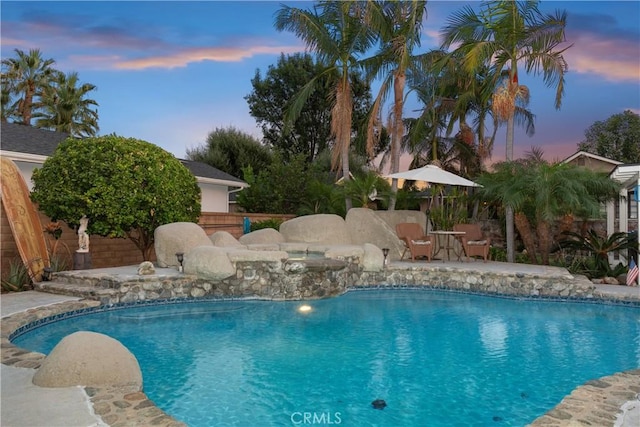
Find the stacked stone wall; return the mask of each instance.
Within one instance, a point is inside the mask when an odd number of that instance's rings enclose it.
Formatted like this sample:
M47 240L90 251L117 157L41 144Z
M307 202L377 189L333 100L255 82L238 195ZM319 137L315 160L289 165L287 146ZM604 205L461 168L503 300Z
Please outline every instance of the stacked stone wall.
M248 261L236 262L236 275L220 280L207 280L191 275L177 273L146 276L117 277L108 275L87 277L85 272L64 272L56 275L54 282L41 282L36 286L39 290L99 300L103 304L132 303L158 299L211 298L255 298L275 300L293 300L325 298L342 294L350 289L371 288L403 288L410 287L452 290L501 296L506 296L575 299L588 299L596 297L596 286L584 277L575 277L569 274L554 273L550 274L481 272L469 267L450 266L392 267L377 272L364 271L359 258L268 261Z

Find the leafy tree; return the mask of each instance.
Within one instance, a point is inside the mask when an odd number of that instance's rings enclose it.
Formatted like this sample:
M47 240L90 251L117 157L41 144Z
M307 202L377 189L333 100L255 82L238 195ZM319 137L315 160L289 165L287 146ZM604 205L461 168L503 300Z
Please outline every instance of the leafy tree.
M617 197L620 185L604 175L582 167L563 163L549 163L536 156L530 156L522 161L502 162L494 165L494 172L481 175L475 181L483 186L476 190L479 197L488 202L499 203L506 207L511 207L515 213L515 225L523 241L528 255L532 262L537 263L539 255L543 264L548 264L552 242L551 225L554 220L570 214L582 216L598 216L601 202Z
M141 251L145 260L149 259L154 243L154 230L161 225L174 222L196 222L200 212L200 191L195 178L174 156L157 146L147 142L131 138L111 135L81 139L68 138L59 145L53 155L46 160L41 168L35 170L33 174L34 187L32 193L32 198L43 212L54 220L61 220L76 228L82 215L86 215L90 219L88 233L111 237L129 237Z
M312 179L307 186L304 200L298 213L302 215L321 214L336 214L344 217L345 213L344 194L343 188L338 186L333 183L329 183L316 179Z
M52 59L43 59L40 49L33 49L26 53L19 49L15 49L16 57L2 60L2 81L3 85L2 92L2 117L5 121L10 115L15 116L22 124L31 125L32 112L34 107L34 98L39 96L44 88L48 86L50 80L56 72L51 66L56 62ZM13 99L14 95L18 99Z
M364 25L363 17L364 9L362 2L351 2L322 1L315 3L313 11L307 11L285 5L277 12L275 26L278 31L286 30L291 31L304 41L308 48L316 53L320 62L325 66L324 70L315 76L304 86L288 108L288 113L293 121L301 114L303 106L325 75L338 75L331 83L331 135L335 142L332 148L332 170L338 170L340 164L344 180L350 180L349 156L352 139L354 97L352 76L357 69L359 56L367 51L375 40L375 35L368 26ZM345 205L348 211L351 207L351 199L346 196Z
M604 121L597 121L588 128L585 132L585 140L578 144L578 149L619 161L625 163L640 163L640 115L627 110L622 113L613 115Z
M98 129L98 112L90 106L99 106L95 100L87 98L87 94L96 89L95 85L87 83L79 84L78 74L74 72L67 74L56 72L48 85L43 88L40 97L40 101L34 104L39 108L33 115L36 120L35 127L49 129L70 134L77 137L95 136Z
M325 73L318 81L295 121L290 123L285 120L287 110L295 97L309 81L321 73L326 67L313 59L312 55L306 54L281 55L276 65L270 65L263 78L259 69L251 81L254 90L245 98L250 108L250 112L262 129L264 142L283 153L287 157L297 154L305 154L309 162L313 161L319 153L329 148L332 142L331 129L331 92L337 78L336 73ZM370 86L357 73L353 73L354 119L353 132L357 133L359 123L363 121L370 104Z
M300 154L293 157L287 162L283 161L281 153L275 152L274 161L266 168L255 172L251 166L244 169L244 180L249 184L249 188L244 189L237 194L237 204L247 212L255 212L289 214L297 214L304 201L306 189L310 179L305 156Z
M355 207L366 207L373 202L378 195L383 196L389 196L389 183L377 173L373 171L368 171L370 172L357 174L352 180L345 182L344 187L344 191L353 199Z
M513 161L514 121L514 111L518 104L526 106L530 92L527 87L519 83L518 63L523 63L527 73L542 74L545 85L556 88L555 108L559 110L564 90L564 77L568 67L563 55L564 51L570 47L559 48L565 41L566 12L557 11L555 15L544 15L538 8L539 1L494 0L482 2L480 13L476 13L469 5L450 16L442 32L444 49L458 43L457 51L462 59L462 63L468 72L472 72L483 64L490 63L496 72L495 90L492 101L492 109L496 119L507 122L506 143L506 161ZM509 262L514 262L514 224L513 211L508 206L506 220L507 258Z
M426 15L426 1L390 1L370 2L369 7L369 23L380 38L381 46L377 54L363 62L369 75L379 77L383 79L379 93L375 100L369 126L369 139L372 139L375 122L381 123L380 113L382 104L391 88L393 88L393 106L392 121L390 129L391 139L391 173L399 172L399 165L402 140L405 129L403 118L403 111L407 73L419 73L425 70L421 66L429 56L428 54L415 55L413 51L420 47L423 19ZM392 196L389 205L390 210L395 210L395 195L397 191L398 179L393 179L391 188Z
M225 128L217 128L208 135L206 145L187 150L187 158L191 160L202 162L210 165L235 177L243 179L243 169L249 166L258 171L268 167L271 163L272 159L271 151L252 136L234 127Z

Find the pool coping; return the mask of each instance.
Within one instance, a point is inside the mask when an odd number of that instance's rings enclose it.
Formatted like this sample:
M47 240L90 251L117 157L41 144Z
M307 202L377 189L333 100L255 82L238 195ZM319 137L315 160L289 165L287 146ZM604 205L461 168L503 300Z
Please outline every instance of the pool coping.
M94 414L99 416L105 424L112 426L140 426L183 427L187 425L167 414L159 408L141 391L134 387L86 387L81 387L92 405ZM99 301L86 300L67 301L29 309L3 317L0 326L0 362L5 365L21 368L38 369L45 357L42 353L28 351L13 344L9 339L17 329L53 316L63 316L67 313L82 311L92 308L100 308Z
M577 423L591 425L626 425L616 424L628 408L628 404L638 402L640 408L640 368L588 381L575 389L552 409L528 425L535 427L549 426L556 427L573 425ZM95 414L101 417L104 422L110 426L149 425L164 427L177 427L186 425L167 414L159 408L141 391L126 387L83 387L92 404ZM104 306L95 300L83 299L76 301L67 301L45 306L37 307L3 317L0 327L0 363L10 366L37 369L45 356L41 353L31 352L14 345L10 340L20 329L54 316L67 317L105 308L120 308ZM569 301L579 303L596 303L611 304L610 298L596 298L587 300L578 299ZM412 289L416 287L386 286L384 287L369 287L375 289ZM527 298L504 295L480 294L485 296L523 299ZM474 292L464 292L447 289L428 288L432 290L479 294ZM117 304L122 307L140 305L135 304ZM149 300L148 304L157 304L162 302ZM529 298L536 301L547 300L540 298ZM361 291L364 287L358 287L352 291ZM550 299L559 302L567 301L560 299ZM221 298L210 298L209 300L224 300ZM171 303L182 301L172 300ZM200 298L195 300L208 300Z

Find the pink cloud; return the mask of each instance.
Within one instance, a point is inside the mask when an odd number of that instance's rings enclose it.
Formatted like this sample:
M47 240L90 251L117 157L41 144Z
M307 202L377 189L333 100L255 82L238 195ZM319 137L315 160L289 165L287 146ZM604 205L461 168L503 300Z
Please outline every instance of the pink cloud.
M640 60L637 42L621 38L606 38L601 35L587 32L580 32L568 40L575 45L567 50L565 56L570 67L570 72L595 74L608 80L616 82L625 81L638 81L640 77Z
M151 68L169 68L184 67L191 63L204 61L225 62L237 62L256 55L267 54L294 53L302 50L301 46L253 46L251 47L223 47L197 48L189 49L162 56L156 56L131 60L122 60L114 64L114 67L118 69L130 69L139 70Z

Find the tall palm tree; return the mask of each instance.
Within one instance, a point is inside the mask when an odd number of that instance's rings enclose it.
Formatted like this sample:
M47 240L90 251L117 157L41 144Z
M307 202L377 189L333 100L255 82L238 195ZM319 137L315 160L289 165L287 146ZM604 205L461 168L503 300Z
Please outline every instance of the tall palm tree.
M446 98L440 95L440 89L443 78L437 65L446 54L441 51L432 51L427 57L430 63L428 69L418 73L411 73L407 81L410 91L414 93L419 101L424 105L417 118L404 119L408 129L407 136L409 143L410 150L424 159L419 166L429 163L429 155L432 162L439 162L441 158L442 148L440 143L447 130L446 118L451 114L452 103Z
M506 144L506 161L513 160L514 120L514 110L518 100L525 100L528 95L528 89L519 83L518 64L522 63L526 72L536 74L542 73L544 82L547 86L556 88L555 108L559 110L564 90L564 76L569 66L562 55L568 47L559 48L565 41L566 12L556 11L556 15L544 14L538 9L539 1L533 0L522 1L506 0L484 1L478 14L469 5L449 17L442 33L444 49L458 43L464 66L468 71L472 71L489 60L499 77L503 71L508 71L508 77L502 85L496 81L493 103L493 110L500 120L507 121ZM506 212L507 258L510 263L515 259L514 245L514 223L513 212L509 207Z
M99 106L95 100L87 98L88 93L95 90L96 86L88 83L80 84L77 73L73 72L68 74L57 72L48 86L44 88L40 96L40 101L34 104L39 108L33 115L36 120L35 127L44 128L67 133L73 136L80 137L95 136L98 130L98 112L90 106Z
M374 56L362 61L370 77L382 78L382 85L373 105L368 134L369 142L373 144L375 124L381 124L380 114L382 105L391 90L393 94L393 109L391 123L391 173L399 172L399 165L402 139L405 132L403 117L403 112L407 74L424 72L429 57L428 54L415 55L415 50L420 47L423 21L426 17L426 1L412 0L408 1L373 1L368 3L367 23L379 36L381 45L378 52ZM395 195L397 191L397 179L392 179L392 195L389 205L389 210L395 210Z
M21 120L23 124L30 125L33 112L34 97L40 96L41 91L48 85L50 78L55 74L55 70L51 66L56 62L52 59L43 59L42 54L39 49L32 49L27 53L19 49L15 49L16 57L2 60L3 75L11 85L7 87L11 94L19 97L13 105L4 104L5 99L3 97L3 108L10 110L14 110ZM5 78L3 78L3 93L5 90Z
M281 7L275 17L275 28L280 31L287 30L294 33L305 42L308 48L316 53L320 61L326 65L325 69L308 83L292 101L288 116L292 121L300 112L305 102L322 76L328 73L335 73L339 75L333 93L333 105L331 113L331 132L335 142L332 151L332 169L337 170L340 163L343 179L350 180L349 157L352 135L353 100L351 75L353 71L358 69L359 56L372 46L376 36L363 22L362 16L365 10L365 2L352 1L348 2L319 1L310 12L286 5ZM350 198L346 196L345 201L347 211L352 207Z
M480 163L491 157L497 129L501 123L499 116L494 110L494 98L493 94L495 83L500 77L493 74L497 71L486 62L479 65L472 73L464 68L458 52L454 52L441 59L435 68L440 76L437 80L437 90L441 104L448 105L447 109L450 114L447 133L451 133L455 122L459 124L458 137L471 146L475 145ZM523 105L516 105L513 114L515 124L523 126L528 136L535 134L534 115ZM470 114L473 118L472 127L467 123L467 119ZM489 123L493 129L487 134Z

